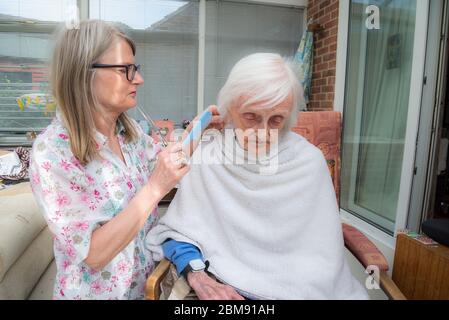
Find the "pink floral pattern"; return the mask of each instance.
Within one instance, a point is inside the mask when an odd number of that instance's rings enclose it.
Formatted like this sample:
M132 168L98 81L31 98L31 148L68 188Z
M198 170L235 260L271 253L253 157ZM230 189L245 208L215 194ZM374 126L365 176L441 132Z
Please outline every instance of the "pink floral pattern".
M94 230L107 222L123 210L135 195L146 183L153 169L157 153L160 149L151 138L143 133L136 122L135 125L141 135L136 141L126 143L123 134L123 127L119 125L118 137L126 164L109 149L105 136L96 131L96 140L99 151L99 157L90 162L87 166L82 166L71 151L68 132L63 125L58 113L56 118L36 140L33 146L30 167L31 184L35 197L54 236L54 250L57 269L54 291L54 299L143 299L146 278L153 268L153 261L150 253L144 246L145 236L158 220L156 208L151 214L146 224L133 241L104 268L97 271L90 268L84 263L89 251L91 236Z

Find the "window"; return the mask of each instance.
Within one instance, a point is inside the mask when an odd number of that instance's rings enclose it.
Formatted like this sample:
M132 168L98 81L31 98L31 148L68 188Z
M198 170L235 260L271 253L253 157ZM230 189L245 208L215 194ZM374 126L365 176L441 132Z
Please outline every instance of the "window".
M48 93L48 77L47 64L51 42L51 35L59 22L63 21L67 7L71 1L47 0L43 1L25 0L8 0L0 2L0 145L17 145L27 143L23 133L30 131L40 131L48 125L54 114L54 109L51 101L47 101Z
M395 229L403 163L410 159L404 159L404 146L406 142L407 117L409 110L409 98L411 89L413 65L415 30L417 11L417 1L403 0L388 1L380 5L381 19L382 26L379 30L368 30L365 25L366 17L365 10L370 1L353 0L350 5L349 29L344 118L344 135L342 153L342 161L341 208L370 223L392 235Z
M191 0L132 0L128 1L110 0L8 0L0 2L0 134L7 135L8 140L13 133L22 134L31 130L39 131L49 123L54 114L51 108L36 107L26 101L22 109L16 99L28 95L42 95L46 100L48 94L48 77L46 65L52 45L51 36L58 22L63 21L69 5L78 4L81 8L81 18L100 19L116 23L135 40L137 47L136 61L140 64L145 83L138 92L138 104L149 112L154 119L171 119L180 127L183 120L190 120L205 106L216 103L216 96L234 63L247 54L263 51L278 52L287 56L295 55L303 30L304 9L292 7L287 0L288 6L282 5L283 0L270 4L264 4L253 1ZM143 119L135 109L129 113L138 120ZM204 93L199 90L199 82L204 88ZM204 27L199 26L202 18L205 22ZM6 139L0 136L0 146ZM200 10L201 6L206 8L205 13ZM204 39L204 47L199 43ZM199 92L202 99L198 99Z

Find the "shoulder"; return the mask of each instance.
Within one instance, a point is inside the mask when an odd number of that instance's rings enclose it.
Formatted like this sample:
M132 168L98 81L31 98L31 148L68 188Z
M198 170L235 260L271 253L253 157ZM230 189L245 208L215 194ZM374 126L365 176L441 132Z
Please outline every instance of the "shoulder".
M291 131L286 134L286 138L287 138L289 144L292 145L297 152L305 152L314 158L323 158L324 160L324 156L322 152L318 147L311 143L304 137L296 133Z
M316 165L316 169L322 169L327 167L327 163L324 155L322 151L316 146L310 142L304 137L294 132L288 132L286 135L287 142L290 147L294 153L295 158L300 159L306 162Z
M214 161L215 158L221 154L223 148L224 138L224 133L218 130L214 129L209 129L204 132L201 138L201 142L197 147L193 155L194 159L200 158L202 161L200 162L211 163L207 161Z
M70 144L69 136L68 132L59 120L55 118L50 125L45 128L37 137L33 144L32 151L32 157L36 159L48 156L52 153L54 156L67 157L71 157L72 153L71 151Z

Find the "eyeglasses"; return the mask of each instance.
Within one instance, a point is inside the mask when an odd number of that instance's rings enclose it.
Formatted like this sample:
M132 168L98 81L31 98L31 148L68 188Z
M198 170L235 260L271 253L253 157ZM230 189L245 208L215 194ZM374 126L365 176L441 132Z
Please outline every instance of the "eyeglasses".
M116 64L117 65L111 64L94 64L93 63L92 68L125 68L126 70L126 77L128 81L133 81L136 73L137 72L140 70L140 65L130 64L126 65L122 65Z

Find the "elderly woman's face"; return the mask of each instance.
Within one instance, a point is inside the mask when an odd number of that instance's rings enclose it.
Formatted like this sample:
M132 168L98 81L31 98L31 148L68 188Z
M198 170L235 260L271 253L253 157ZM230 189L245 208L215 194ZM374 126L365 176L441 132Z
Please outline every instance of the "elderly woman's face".
M264 151L269 151L270 147L273 143L278 143L275 140L287 124L292 110L293 100L292 96L290 96L279 104L270 108L262 107L256 104L241 108L237 105L231 107L229 111L229 115L233 123L236 130L236 135L240 144L244 149L254 153L259 154Z
M138 71L132 81L128 81L126 75L126 68L104 68L102 69L96 69L96 74L94 78L93 89L100 105L108 111L119 113L125 112L129 109L136 106L136 92L139 85L143 84L144 80ZM121 39L112 44L111 46L104 54L98 62L102 64L117 64L122 65L135 64L135 58L129 44L125 40Z

